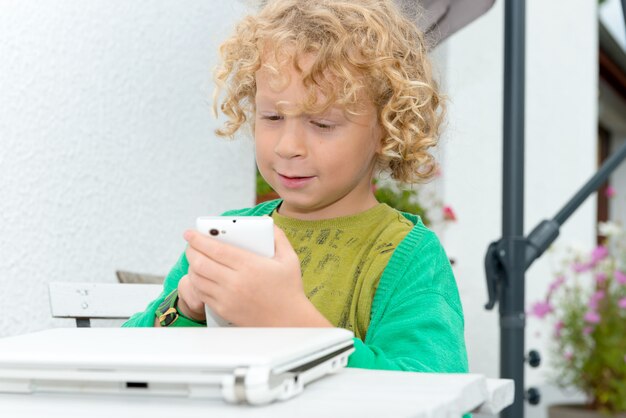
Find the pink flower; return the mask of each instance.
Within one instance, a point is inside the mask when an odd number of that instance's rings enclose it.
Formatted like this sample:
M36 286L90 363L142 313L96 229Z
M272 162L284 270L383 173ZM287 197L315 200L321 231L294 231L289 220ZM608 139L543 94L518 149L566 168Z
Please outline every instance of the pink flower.
M597 309L598 303L601 300L605 297L605 292L601 290L600 291L596 291L591 297L588 306L593 310Z
M532 306L531 311L531 315L533 315L541 319L545 317L545 316L553 311L553 309L551 305L547 302L537 302Z
M615 197L616 191L612 186L607 186L607 187L605 190L605 196L609 198Z
M558 321L555 325L555 337L557 337L557 338L561 336L562 329L564 328L564 324L563 321Z
M550 284L549 289L549 294L551 294L557 290L565 281L565 277L563 276L559 276Z
M443 216L445 220L450 221L455 221L458 219L457 218L453 210L450 206L444 206L443 209Z
M592 261L591 259L591 263L594 265L605 258L609 255L609 252L607 248L603 246L597 246L593 251L591 255Z
M573 353L568 351L568 352L565 353L564 356L567 361L571 361L573 358Z
M618 283L622 284L626 284L626 275L624 272L617 270L614 273L615 278Z
M593 332L593 328L589 326L583 329L583 334L585 335L589 335Z
M577 262L572 265L572 268L575 272L580 273L585 272L589 270L593 267L591 263L579 263Z
M622 298L618 301L618 306L622 309L626 309L626 297Z
M606 294L605 291L601 290L597 291L591 296L596 300L600 300L604 298Z
M601 284L605 282L607 278L607 274L603 272L600 272L596 274L595 278L597 283L600 284Z
M594 324L596 324L600 322L601 318L599 314L597 312L590 310L584 316L584 320L589 323Z

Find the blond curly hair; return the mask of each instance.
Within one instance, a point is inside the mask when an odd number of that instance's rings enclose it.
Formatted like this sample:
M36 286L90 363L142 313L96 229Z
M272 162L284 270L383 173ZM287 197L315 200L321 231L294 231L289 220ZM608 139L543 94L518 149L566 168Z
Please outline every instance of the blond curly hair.
M309 98L301 106L312 113L323 111L333 105L341 105L349 113L358 113L358 93L363 88L376 107L378 119L383 134L381 151L377 157L378 170L389 172L393 179L407 183L424 182L434 175L437 165L429 149L437 144L445 111L443 98L433 77L425 35L397 9L392 0L269 0L257 14L245 17L237 26L235 33L220 46L222 61L215 73L217 85L214 106L217 115L217 106L228 117L223 127L216 130L217 135L232 137L246 122L254 120L256 85L255 73L263 67L279 76L281 65L290 64L301 71L298 62L303 55L310 54L314 56L313 65L301 76Z

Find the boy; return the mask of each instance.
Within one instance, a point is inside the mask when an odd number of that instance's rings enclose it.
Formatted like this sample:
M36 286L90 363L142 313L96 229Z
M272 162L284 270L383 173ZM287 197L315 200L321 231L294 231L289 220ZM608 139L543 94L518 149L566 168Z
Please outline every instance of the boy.
M124 326L204 326L204 304L236 326L345 327L355 332L355 349L348 366L380 369L444 372L467 372L462 309L450 264L436 236L416 217L377 203L370 184L377 170L387 172L396 180L411 182L429 179L436 167L429 149L437 143L443 110L436 84L432 78L422 33L398 12L391 0L316 1L276 0L268 2L257 15L246 17L220 49L223 62L217 73L218 84L226 93L219 109L229 118L219 135L231 136L248 122L253 126L257 164L262 175L282 199L224 215L271 215L276 225L275 258L267 259L219 242L194 231L185 231L188 247L165 280L163 294L143 312L133 316Z

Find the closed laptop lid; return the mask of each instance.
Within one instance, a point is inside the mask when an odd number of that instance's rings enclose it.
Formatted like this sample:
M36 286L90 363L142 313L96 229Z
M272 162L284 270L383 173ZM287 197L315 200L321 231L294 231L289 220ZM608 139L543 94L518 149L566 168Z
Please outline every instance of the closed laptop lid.
M19 368L24 369L90 369L175 370L179 371L220 370L226 371L240 366L263 366L271 368L293 367L316 358L326 356L344 348L352 347L352 332L337 328L58 328L33 333L0 339L0 368L9 369Z

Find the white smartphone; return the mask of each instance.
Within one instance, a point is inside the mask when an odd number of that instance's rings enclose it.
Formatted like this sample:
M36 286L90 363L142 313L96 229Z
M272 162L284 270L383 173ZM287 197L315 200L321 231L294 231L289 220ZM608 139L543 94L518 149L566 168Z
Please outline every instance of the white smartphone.
M232 217L225 216L203 216L196 219L196 227L198 231L213 238L228 244L233 245L256 254L270 258L274 256L274 239L273 218L266 216ZM233 325L217 315L205 304L207 327L225 326Z

